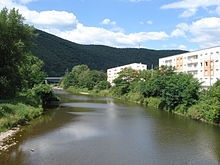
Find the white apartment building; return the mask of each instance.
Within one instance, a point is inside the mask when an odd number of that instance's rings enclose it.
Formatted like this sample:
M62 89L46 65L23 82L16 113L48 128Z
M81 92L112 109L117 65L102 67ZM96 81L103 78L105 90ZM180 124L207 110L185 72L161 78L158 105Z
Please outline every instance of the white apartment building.
M113 86L113 80L118 77L118 73L122 71L122 70L126 68L130 68L136 70L147 70L147 65L139 63L134 63L126 65L125 65L113 68L107 69L107 81L111 83Z
M167 57L159 59L159 66L171 66L175 67L176 71L179 72L183 72L192 74L196 78L201 82L203 87L207 87L212 86L219 78L220 80L220 46L216 46L218 47L214 47L185 53Z

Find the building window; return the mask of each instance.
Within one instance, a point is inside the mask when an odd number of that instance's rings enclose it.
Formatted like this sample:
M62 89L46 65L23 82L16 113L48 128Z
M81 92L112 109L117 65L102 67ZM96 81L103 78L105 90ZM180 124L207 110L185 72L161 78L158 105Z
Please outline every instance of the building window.
M205 66L208 66L208 62L205 62Z

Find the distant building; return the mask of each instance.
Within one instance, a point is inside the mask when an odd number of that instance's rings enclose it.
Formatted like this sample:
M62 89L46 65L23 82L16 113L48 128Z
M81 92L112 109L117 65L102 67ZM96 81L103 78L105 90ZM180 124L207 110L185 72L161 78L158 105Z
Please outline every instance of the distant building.
M171 66L175 67L177 73L178 72L182 72L189 73L191 74L201 82L203 87L207 87L212 86L219 78L220 80L220 46L216 46L218 47L214 47L186 53L180 54L159 59L159 66Z
M111 83L112 84L113 84L113 80L118 77L118 73L122 71L122 70L126 68L130 68L136 70L147 70L147 65L139 63L133 63L131 64L125 65L113 68L107 69L107 81Z

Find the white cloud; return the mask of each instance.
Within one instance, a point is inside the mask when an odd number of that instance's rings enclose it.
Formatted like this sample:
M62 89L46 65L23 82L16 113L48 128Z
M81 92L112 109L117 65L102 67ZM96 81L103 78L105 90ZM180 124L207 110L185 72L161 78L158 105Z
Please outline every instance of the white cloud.
M219 41L220 31L220 18L216 17L210 17L206 18L203 18L194 22L193 22L190 24L182 23L177 25L177 28L171 33L171 37L185 37L189 42L196 43L202 48L210 47L213 46L220 45L220 39Z
M220 45L220 39L219 41L220 31L220 18L215 17L212 17L208 18L204 18L195 22L193 22L190 26L190 32L194 37L190 41L198 43L203 46L204 45L211 46Z
M153 21L152 20L148 20L146 21L140 21L139 24L144 25L145 24L152 25L153 23Z
M177 25L175 31L174 29L171 33L171 37L182 37L186 38L186 32L189 31L189 25L185 23L181 23Z
M43 11L39 12L30 10L24 5L22 5L10 0L1 0L0 5L4 4L6 7L10 8L14 7L18 9L21 14L26 18L26 22L40 29L69 40L75 42L85 44L99 44L112 46L117 47L133 47L139 45L140 43L152 40L163 40L169 37L165 32L148 32L130 33L128 34L124 33L122 29L116 26L116 22L111 20L107 18L102 21L102 24L107 25L111 25L112 29L109 30L104 28L98 27L91 27L85 26L79 22L74 14L64 11L54 11L56 10L48 11ZM68 27L68 31L66 28L64 27Z
M6 7L10 9L13 8L15 8L19 10L19 14L20 12L24 17L26 21L26 23L33 25L38 28L58 27L63 27L74 26L76 25L78 21L73 13L69 13L65 11L54 11L56 10L49 11L45 11L39 12L31 10L30 10L24 5L19 4L14 2L10 0L1 0L0 3L0 9L4 7ZM29 2L32 0L25 0L26 2L29 1Z
M69 40L75 42L83 44L98 44L107 45L115 47L133 47L138 45L139 43L144 42L151 40L163 40L169 37L168 36L167 34L163 32L147 32L133 33L127 34L120 32L114 32L103 28L93 27L88 27L83 25L79 23L76 28L76 29L68 31L62 31L56 32L56 35Z
M78 23L78 20L77 20L75 15L74 14L63 11L57 11L51 10L53 11L44 11L40 12L32 11L28 11L24 12L24 16L27 20L29 23L39 26L59 27L63 27L75 25Z
M219 6L220 4L220 0L193 0L194 1L190 0L183 0L181 1L180 1L168 4L162 6L163 9L174 9L181 8L186 9L191 8L206 7L215 6Z
M220 0L192 0L194 1L190 0L184 0L176 2L175 2L161 6L163 7L160 8L165 9L185 9L185 11L180 15L183 17L189 17L195 14L197 10L197 9L203 7L201 8L213 7L213 6L217 8L220 6Z
M185 37L185 32L183 30L179 29L176 29L171 33L171 37Z
M151 25L152 23L153 25L153 21L149 20L148 19L147 24Z
M116 22L115 21L111 21L111 20L107 18L105 19L101 22L101 24L106 25L116 25Z
M195 8L190 8L186 10L179 16L182 17L190 17L194 15L197 11L197 9Z

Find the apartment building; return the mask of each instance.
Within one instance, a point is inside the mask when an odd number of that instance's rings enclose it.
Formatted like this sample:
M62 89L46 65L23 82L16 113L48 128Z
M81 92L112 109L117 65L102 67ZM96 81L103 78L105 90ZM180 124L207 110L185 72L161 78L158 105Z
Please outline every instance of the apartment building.
M113 80L118 77L118 73L122 71L122 70L126 68L130 68L136 70L147 70L147 65L139 63L134 63L126 65L125 65L113 68L107 69L107 81L111 83L113 86Z
M212 85L219 79L220 79L220 46L216 46L218 47L213 47L196 51L189 52L159 59L159 66L171 66L175 67L177 73L178 72L183 72L191 74L201 82L203 87L208 87Z

